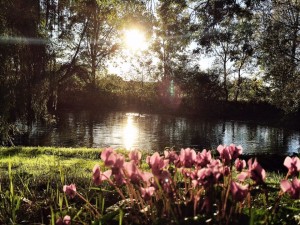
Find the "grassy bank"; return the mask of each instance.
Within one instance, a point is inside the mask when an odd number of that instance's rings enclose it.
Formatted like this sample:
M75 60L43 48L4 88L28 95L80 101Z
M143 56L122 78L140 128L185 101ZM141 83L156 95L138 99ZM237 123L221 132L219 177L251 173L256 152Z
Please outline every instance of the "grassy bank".
M146 218L138 212L129 211L136 216L142 216L139 218L131 218L126 220L126 215L132 215L125 212L127 207L110 211L108 209L121 199L117 190L107 183L103 183L100 187L95 185L92 181L92 170L95 164L99 164L100 168L104 168L104 164L99 160L102 149L82 148L29 147L0 147L0 224L54 224L58 218L68 214L72 216L72 224L93 224L93 220L98 224L152 224L153 221L157 221L157 224L202 224L216 224L213 222L205 222L207 217L203 218L199 217L195 220L188 219L180 221L163 220L150 220L151 214ZM239 202L233 209L242 211L236 212L236 219L241 220L246 224L257 224L270 220L264 216L269 213L274 205L278 204L278 194L280 190L279 184L284 175L275 172L271 173L267 172L267 177L264 185L260 186L252 186L251 195L255 200L251 201L251 209L247 206L239 208ZM272 224L296 224L299 222L296 217L300 212L300 202L292 200L288 197L281 197L280 207L277 206L276 216L272 214ZM76 184L77 191L85 200L78 198L70 199L63 191L64 184ZM97 208L103 216L100 222L94 220L96 216L87 201L91 203L93 207ZM189 204L180 210L186 212L188 216L193 210ZM145 163L139 166L149 171L149 167ZM118 153L127 155L126 151L120 149ZM177 181L179 186L185 184ZM145 156L144 154L142 157L144 163ZM230 205L235 203L230 200ZM220 221L218 224L224 224ZM268 195L264 194L268 191ZM133 219L137 221L130 221Z
M0 209L0 224L53 224L57 217L58 212L63 212L61 203L67 201L62 192L62 187L67 183L76 183L80 191L84 191L87 198L92 198L93 194L91 182L91 175L93 166L97 163L100 164L99 157L100 149L82 148L66 148L44 147L0 147L0 194L1 198Z
M15 172L25 172L37 176L56 170L60 168L68 168L74 173L83 175L90 176L92 168L96 162L99 162L99 149L83 148L72 148L30 147L12 147L8 148L2 147L0 149L0 164L1 172L7 171L9 161L10 162ZM86 173L87 169L91 169L88 173Z

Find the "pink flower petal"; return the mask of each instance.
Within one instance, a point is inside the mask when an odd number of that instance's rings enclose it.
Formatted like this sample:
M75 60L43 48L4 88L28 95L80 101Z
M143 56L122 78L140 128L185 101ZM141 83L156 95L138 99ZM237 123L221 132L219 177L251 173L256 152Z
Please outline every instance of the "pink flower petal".
M296 178L295 177L292 181L292 186L296 189L300 189L300 180Z
M283 180L280 182L280 186L283 192L286 192L290 190L292 186L290 182L287 180Z
M246 197L248 193L248 185L243 186L243 185L240 184L233 181L231 183L231 191L233 199L235 199L237 201L243 201Z
M292 158L288 156L287 156L284 161L284 166L285 166L289 169L290 169L292 162Z
M241 181L243 181L247 178L249 174L246 172L241 172L241 173L237 175L237 179Z
M296 161L295 165L296 165L298 172L300 169L300 159L297 157L295 157L295 161Z
M140 160L142 155L141 152L138 151L138 150L134 150L130 152L129 155L129 159L135 161L133 162L138 163Z
M101 180L104 181L109 179L112 174L112 170L108 170L106 171L101 174Z
M71 197L72 198L74 198L76 194L76 188L75 184L71 184L69 185L65 185L63 186L63 190L66 194L67 195Z
M64 225L67 225L71 224L71 217L69 215L65 215L67 216L64 216L63 221Z

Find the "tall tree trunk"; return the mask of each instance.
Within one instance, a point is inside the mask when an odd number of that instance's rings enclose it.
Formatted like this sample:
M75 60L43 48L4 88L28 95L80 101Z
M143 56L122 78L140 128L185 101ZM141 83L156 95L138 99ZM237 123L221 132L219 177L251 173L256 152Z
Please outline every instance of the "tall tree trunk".
M238 72L238 76L236 88L234 100L236 103L238 100L239 95L241 86L241 67L239 67Z
M223 73L224 77L223 86L225 93L225 100L227 103L228 99L228 95L229 95L227 83L227 74L228 76L227 72L227 68L226 64L227 60L226 59L226 55L225 58L223 62Z
M292 44L291 59L293 66L291 69L292 76L291 79L294 79L294 77L297 65L296 58L297 50L297 46L299 42L299 34L298 36L299 28L299 15L300 11L298 10L296 13L295 17L296 19L294 26L294 30L292 38ZM296 1L295 4L298 4L298 1Z

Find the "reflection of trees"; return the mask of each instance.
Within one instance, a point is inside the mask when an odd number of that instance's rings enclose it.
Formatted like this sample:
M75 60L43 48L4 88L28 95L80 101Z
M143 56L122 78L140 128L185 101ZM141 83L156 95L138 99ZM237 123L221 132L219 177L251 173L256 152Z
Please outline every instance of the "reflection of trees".
M244 148L244 153L277 153L282 154L288 152L290 152L293 147L291 135L289 131L283 129L271 127L266 127L258 125L250 124L245 124L234 121L230 122L225 122L221 125L220 129L222 134L221 137L221 141L219 135L218 142L229 145L228 144L232 143L242 145Z
M167 141L166 145L176 146L177 148L188 147L194 147L198 149L208 148L208 149L213 147L212 144L216 139L213 133L215 129L216 123L207 122L202 120L196 120L180 118L165 117L160 120L158 131L160 139L162 137Z
M184 118L161 115L147 115L144 117L134 117L132 121L139 131L133 145L151 151L163 151L165 147L169 147L176 146L178 151L181 148L192 146L200 150L204 148L215 150L219 144L224 144L228 145L232 143L240 145L244 148L244 153L277 153L279 154L290 153L300 147L299 133L274 127L263 126L234 121L220 121L210 120L210 121L194 118ZM107 114L97 113L76 113L67 113L59 116L59 123L50 129L42 124L33 125L35 131L29 135L25 136L26 144L36 145L69 146L105 147L107 146L120 147L124 145L124 127L127 123L126 118L123 113L111 113Z
M92 147L94 142L94 121L90 118L89 117L87 122L88 134L88 146Z

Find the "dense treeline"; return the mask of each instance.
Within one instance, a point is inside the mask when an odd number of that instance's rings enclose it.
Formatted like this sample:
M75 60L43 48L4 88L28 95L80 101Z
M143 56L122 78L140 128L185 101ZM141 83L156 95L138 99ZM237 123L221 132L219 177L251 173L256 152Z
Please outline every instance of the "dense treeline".
M19 121L30 125L32 121L39 119L48 120L51 114L63 107L102 107L123 109L137 106L144 109L171 110L178 109L188 111L214 110L219 112L218 106L224 106L224 110L233 106L247 112L244 106L255 105L254 110L261 105L269 104L267 113L273 106L287 113L299 112L300 94L300 43L299 39L300 25L300 2L296 0L243 0L239 1L229 0L198 1L194 0L125 0L108 0L104 1L94 0L27 0L0 0L0 139L2 143L7 143L16 130L14 124ZM122 32L131 27L136 27L146 32L149 48L140 52L138 57L131 61L133 74L142 74L142 78L127 80L110 73L108 67L114 58L124 58ZM200 60L208 57L212 59L212 66L204 71Z

